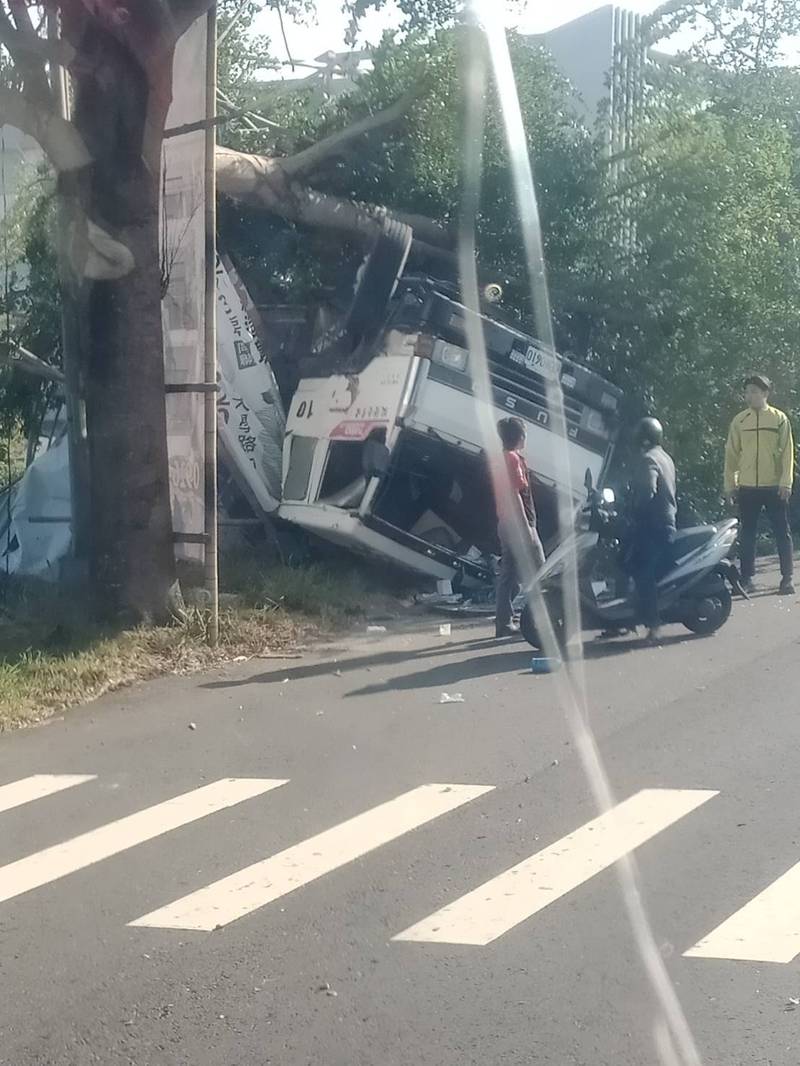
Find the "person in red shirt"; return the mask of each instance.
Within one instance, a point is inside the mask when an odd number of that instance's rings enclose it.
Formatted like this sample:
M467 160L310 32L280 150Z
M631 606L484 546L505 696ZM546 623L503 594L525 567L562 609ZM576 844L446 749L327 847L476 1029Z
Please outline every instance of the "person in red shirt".
M512 546L523 544L526 551L530 550L531 558L537 569L544 563L545 553L536 528L536 515L524 453L526 438L525 425L518 417L500 419L497 429L503 446L504 465L498 472L495 489L499 536L501 548L501 564L496 587L496 613L495 630L497 639L518 634L518 626L512 621L513 601L520 589L519 570ZM510 493L503 482L507 478Z

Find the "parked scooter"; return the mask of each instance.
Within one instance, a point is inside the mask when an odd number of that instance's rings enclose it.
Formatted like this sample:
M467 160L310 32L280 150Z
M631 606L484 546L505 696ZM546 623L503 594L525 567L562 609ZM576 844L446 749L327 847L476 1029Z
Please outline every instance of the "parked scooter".
M617 511L615 494L612 489L595 490L588 470L586 481L588 499L574 531L548 558L537 578L557 639L563 647L569 640L565 625L563 601L563 582L566 562L574 551L577 558L579 599L582 629L609 632L634 630L639 622L634 588L624 564L625 517ZM717 631L729 618L732 608L732 591L746 598L736 566L728 557L737 538L738 522L734 518L719 524L678 530L674 543L673 564L658 583L660 613L663 624L680 623L695 634L709 635ZM542 647L529 598L522 610L520 624L523 637L534 647Z

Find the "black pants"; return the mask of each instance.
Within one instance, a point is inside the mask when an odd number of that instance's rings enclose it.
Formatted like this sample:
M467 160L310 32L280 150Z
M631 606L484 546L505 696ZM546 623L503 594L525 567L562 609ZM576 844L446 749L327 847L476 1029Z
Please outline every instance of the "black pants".
M656 628L660 622L657 589L658 581L668 570L672 562L675 529L671 527L651 528L642 527L634 530L631 548L630 565L636 588L638 608L638 620L649 628Z
M789 579L793 575L793 550L789 520L788 502L780 499L778 488L756 488L744 487L739 490L740 526L740 544L739 548L742 576L744 580L751 580L755 571L755 552L758 523L761 513L765 508L773 530L780 560L782 578Z

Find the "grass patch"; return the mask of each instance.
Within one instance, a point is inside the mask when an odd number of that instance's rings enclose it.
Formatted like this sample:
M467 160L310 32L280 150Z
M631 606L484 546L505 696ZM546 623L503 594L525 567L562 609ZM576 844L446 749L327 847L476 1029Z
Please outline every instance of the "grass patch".
M43 719L67 707L83 703L129 684L167 674L187 674L215 666L241 656L275 655L293 650L301 641L326 632L339 632L369 611L396 612L404 586L401 581L356 565L349 559L298 567L261 565L249 555L223 559L221 569L220 642L214 650L207 645L209 613L199 596L181 623L116 631L90 623L83 612L81 597L45 583L13 581L0 599L0 731Z
M367 610L396 609L398 602L407 590L407 581L395 575L377 572L365 563L360 566L348 557L300 566L280 565L263 566L248 556L240 555L223 560L221 568L221 584L226 590L240 595L249 606L275 608L314 619L325 625L337 626L365 615Z
M50 622L45 623L46 614L25 618L18 612L5 618L0 633L0 731L43 719L64 708L93 699L135 682L167 674L187 674L218 665L241 655L249 657L291 651L311 628L287 613L270 609L242 608L220 612L220 642L213 650L207 643L208 611L196 608L188 609L185 621L161 627L142 627L114 632L90 624L75 615L73 608L51 594L48 602Z

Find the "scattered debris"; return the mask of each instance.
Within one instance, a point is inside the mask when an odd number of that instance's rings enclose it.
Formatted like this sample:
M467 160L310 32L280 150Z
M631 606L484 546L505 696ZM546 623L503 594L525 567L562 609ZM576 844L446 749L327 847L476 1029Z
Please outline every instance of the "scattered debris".
M439 704L460 703L466 703L463 695L459 693L450 694L443 692L439 699Z
M386 633L387 631L386 626L378 625L368 625L366 628L367 633Z
M794 997L790 997L784 1007L784 1012L792 1012L796 1010L800 1005L800 998Z
M551 767L558 767L559 765L559 761L558 759L554 759L551 763Z
M249 661L249 657L245 655L238 655L232 659L232 663L244 663Z
M189 730L194 731L197 729L196 723L192 722L190 722L188 726Z
M338 677L342 677L343 675L342 670L338 668L335 672L335 676Z
M422 593L417 595L416 602L419 604L431 607L452 606L463 604L463 596L460 594L455 594L443 595L436 592L434 593Z
M285 677L282 682L282 684L285 684L289 683L290 679L289 677Z
M439 625L439 635L444 637L451 636L452 631L452 627L450 623L449 623Z

